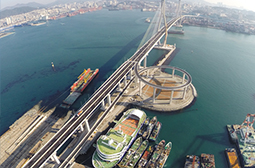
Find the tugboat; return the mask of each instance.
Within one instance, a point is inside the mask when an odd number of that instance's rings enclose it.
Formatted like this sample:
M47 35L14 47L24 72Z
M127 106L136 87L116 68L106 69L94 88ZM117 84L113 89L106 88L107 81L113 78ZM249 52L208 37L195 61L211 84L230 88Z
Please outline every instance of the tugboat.
M204 168L215 168L215 162L214 155L210 154L208 154L202 153L201 156L201 167Z
M150 157L154 150L154 148L152 145L148 147L147 150L146 150L138 163L138 166L136 167L140 168L144 168L146 165Z
M150 160L146 166L146 168L155 168L156 166L156 162L157 160L160 156L164 149L165 144L165 140L161 140L160 142L156 147L156 148L151 157Z
M164 150L161 154L159 158L156 163L156 168L163 168L164 165L169 155L172 148L172 143L170 142L168 142L167 145L166 145Z
M144 131L148 129L147 128L149 124L149 118L146 118L146 119L140 130L138 134L141 135L143 135Z
M155 116L151 119L146 131L144 132L142 136L144 139L148 139L157 121L157 117Z
M162 123L158 121L153 130L149 138L149 140L154 141L156 140L159 134L162 124Z
M137 150L131 159L128 163L127 166L128 168L132 168L135 167L135 166L143 153L148 146L149 142L150 141L146 140L144 141L143 141L141 145Z
M192 155L188 155L187 154L185 163L184 168L200 168L200 161L199 156Z
M137 138L131 147L127 152L123 158L118 165L120 168L129 167L127 166L131 159L132 160L134 156L134 155L140 146L142 142L142 137L138 137L140 138Z

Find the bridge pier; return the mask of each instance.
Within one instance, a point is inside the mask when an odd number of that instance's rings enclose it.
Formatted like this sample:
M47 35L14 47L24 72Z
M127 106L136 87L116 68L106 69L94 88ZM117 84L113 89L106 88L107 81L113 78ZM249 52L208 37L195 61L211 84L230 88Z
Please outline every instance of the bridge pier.
M51 155L51 159L57 163L59 166L60 162L56 154L56 152L55 152Z
M111 98L109 93L107 96L108 107L109 106L111 105Z
M100 109L104 111L106 108L105 107L105 103L104 98L101 103L101 108Z
M132 76L132 68L129 72L128 77L129 80L131 80Z
M89 133L90 129L91 131L90 125L89 127L88 119L85 119L85 123Z
M82 133L84 130L84 129L82 125L82 122L79 126L79 127Z
M156 88L153 88L153 103L155 103L155 98Z
M116 90L117 92L121 92L122 90L120 86L120 82L119 82Z
M125 75L124 77L124 86L125 88L127 84L127 80Z
M174 92L174 90L171 90L171 93L170 100L169 104L171 104Z

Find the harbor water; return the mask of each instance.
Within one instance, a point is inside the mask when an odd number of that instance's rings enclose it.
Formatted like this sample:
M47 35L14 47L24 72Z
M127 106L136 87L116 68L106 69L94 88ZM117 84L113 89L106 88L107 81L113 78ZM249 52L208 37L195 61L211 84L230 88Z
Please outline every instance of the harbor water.
M99 74L87 88L84 93L77 101L72 108L77 110L89 97L107 78L122 63L134 54L149 24L145 22L146 18L153 17L154 12L141 12L140 10L120 11L102 10L48 22L40 26L36 26L15 28L15 34L0 39L1 100L0 123L0 133L3 134L11 124L37 103L42 100L45 106L61 102L69 92L69 88L84 68L100 69ZM157 142L163 139L173 142L173 147L165 167L183 168L186 154L199 155L203 153L215 154L216 168L224 168L228 166L224 153L225 147L232 147L225 126L229 124L241 124L245 118L246 113L255 113L255 36L233 33L214 29L184 26L185 35L172 34L168 36L168 43L177 45L180 50L169 65L185 69L192 77L193 83L198 93L198 97L191 107L174 113L161 113L145 110L149 117L156 115L163 125ZM164 52L159 50L153 50L149 55L148 64L152 65ZM51 62L55 64L55 72L51 66Z

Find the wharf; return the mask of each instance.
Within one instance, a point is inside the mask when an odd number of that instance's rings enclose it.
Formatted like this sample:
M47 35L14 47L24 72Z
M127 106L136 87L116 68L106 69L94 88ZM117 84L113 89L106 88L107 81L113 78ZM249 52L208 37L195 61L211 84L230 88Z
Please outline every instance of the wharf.
M56 108L54 107L45 112L46 107L41 107L41 102L40 102L32 108L10 126L8 130L0 137L0 167L9 168L17 167L21 167L27 160L30 157L42 147L62 126L70 116L71 110L65 118L59 118L52 115Z

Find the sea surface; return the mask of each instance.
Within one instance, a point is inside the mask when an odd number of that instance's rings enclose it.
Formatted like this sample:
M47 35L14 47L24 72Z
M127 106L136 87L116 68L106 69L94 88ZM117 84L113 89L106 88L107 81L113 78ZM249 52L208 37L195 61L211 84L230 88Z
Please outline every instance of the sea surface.
M117 67L134 54L149 24L145 22L146 18L153 17L154 12L143 12L139 10L123 11L112 11L103 10L47 22L45 25L15 28L15 34L0 39L1 100L0 123L0 134L4 133L12 123L41 100L46 107L62 101L68 94L71 85L84 68L100 69L99 75L88 87L72 108L77 110L89 97L112 73ZM173 142L173 147L165 167L170 168L183 168L186 154L199 155L203 153L215 154L216 168L227 168L227 163L224 153L225 147L233 147L228 138L225 124L241 124L247 113L255 113L255 36L233 33L214 29L184 26L185 35L169 35L168 44L176 44L180 50L170 64L183 69L191 74L193 83L198 93L198 97L191 107L174 113L161 113L145 110L149 117L156 115L163 124L157 143L163 139ZM148 64L152 65L164 52L154 49L149 55ZM55 66L55 72L51 66L51 61Z

